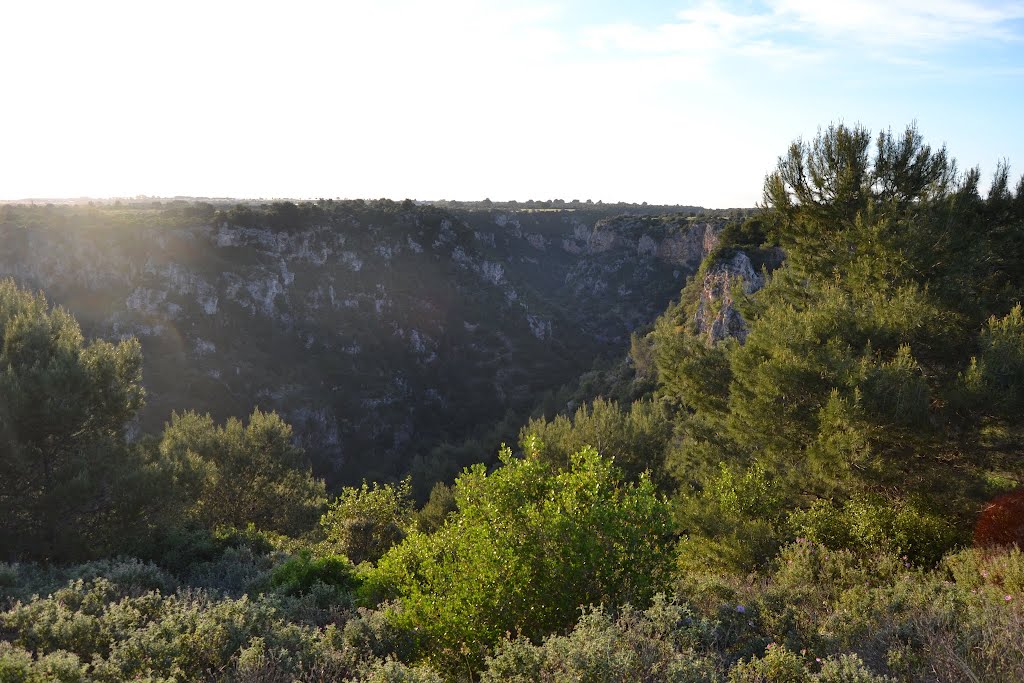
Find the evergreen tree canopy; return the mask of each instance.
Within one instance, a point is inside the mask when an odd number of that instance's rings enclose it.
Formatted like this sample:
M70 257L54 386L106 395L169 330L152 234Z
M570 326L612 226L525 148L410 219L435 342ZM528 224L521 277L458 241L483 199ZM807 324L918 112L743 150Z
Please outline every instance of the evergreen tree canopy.
M76 320L62 308L51 308L43 296L24 292L9 279L0 281L0 520L0 545L8 555L54 559L95 554L118 521L118 498L125 494L123 479L139 468L136 454L125 444L124 430L143 403L140 344L132 338L115 344L103 341L85 342Z
M298 535L309 530L315 525L325 501L324 481L314 478L303 451L292 443L292 428L274 412L265 413L256 408L247 425L231 417L223 427L217 426L209 415L200 415L192 411L173 415L165 430L159 446L161 457L176 468L176 485L189 492L195 503L190 514L205 528L221 525L243 528L252 523L257 529Z
M785 264L766 276L766 285L755 293L734 292L735 304L747 320L747 338L712 343L695 328L695 292L684 290L682 300L657 324L654 336L661 395L686 409L678 430L683 442L669 464L677 476L701 489L715 479L719 461L760 466L780 485L790 506L871 496L915 509L957 513L964 528L982 501L1024 474L1016 445L1021 442L1019 400L1024 384L1024 333L1019 306L1024 243L1024 179L1011 194L1006 164L999 166L986 199L978 195L978 170L960 174L944 149L932 150L912 126L901 137L883 131L871 152L871 136L864 128L838 125L821 132L812 142L796 142L765 182L764 235L785 251Z

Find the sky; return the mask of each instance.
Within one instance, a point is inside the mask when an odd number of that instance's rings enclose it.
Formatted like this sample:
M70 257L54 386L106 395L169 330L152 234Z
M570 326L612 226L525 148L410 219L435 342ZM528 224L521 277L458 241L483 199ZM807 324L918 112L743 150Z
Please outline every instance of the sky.
M835 122L899 132L913 122L931 146L945 145L963 168L978 166L986 173L1006 159L1015 178L1024 171L1024 1L954 0L754 0L678 2L663 0L399 0L142 2L5 0L0 5L0 199L76 197L191 196L253 198L571 199L697 205L713 208L752 207L760 201L764 178L791 143Z

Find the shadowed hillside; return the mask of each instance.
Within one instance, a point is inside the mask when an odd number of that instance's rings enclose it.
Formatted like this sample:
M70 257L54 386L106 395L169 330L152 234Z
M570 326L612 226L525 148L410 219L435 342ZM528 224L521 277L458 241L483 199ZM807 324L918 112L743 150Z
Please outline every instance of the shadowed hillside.
M324 475L345 481L401 476L415 456L429 478L450 476L466 463L430 460L430 449L447 441L458 442L532 406L538 395L573 379L604 355L622 352L633 328L653 321L713 244L720 220L671 215L621 214L623 207L536 210L459 205L447 208L380 201L220 205L181 202L106 206L7 206L0 209L0 276L12 275L20 285L41 290L76 316L88 334L110 338L137 335L144 348L147 405L140 417L142 431L157 432L173 410L192 408L222 418L260 407L284 414Z

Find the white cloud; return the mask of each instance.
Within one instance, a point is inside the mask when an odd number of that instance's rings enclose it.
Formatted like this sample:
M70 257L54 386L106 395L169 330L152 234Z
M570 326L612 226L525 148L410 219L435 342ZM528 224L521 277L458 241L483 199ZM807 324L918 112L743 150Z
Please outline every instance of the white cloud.
M932 49L963 41L1002 40L1018 40L1022 37L1008 24L1024 17L1024 2L983 3L960 0L837 0L772 0L770 4L777 27L792 26L811 37L842 40L857 43L919 49Z
M852 48L883 50L886 58L906 62L912 54L937 50L966 41L1024 42L1024 35L1012 23L1024 18L1024 2L981 3L964 0L827 0L767 0L757 4L706 0L676 13L677 21L651 26L627 23L617 23L587 27L582 32L582 45L599 52L619 51L629 54L704 54L709 57L785 58L792 63L814 60Z

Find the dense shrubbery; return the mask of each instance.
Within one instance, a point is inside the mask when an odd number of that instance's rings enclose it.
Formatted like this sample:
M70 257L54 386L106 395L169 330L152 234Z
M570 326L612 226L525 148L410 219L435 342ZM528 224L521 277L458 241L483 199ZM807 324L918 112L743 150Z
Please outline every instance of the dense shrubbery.
M307 594L317 586L333 587L341 591L350 591L358 584L352 564L347 558L336 556L313 558L308 551L303 551L274 568L270 580L270 586L284 594L295 595Z
M364 482L360 488L346 487L330 506L319 522L325 538L321 546L328 551L345 555L356 565L365 561L375 562L391 547L403 538L412 520L411 482L408 478L399 485L369 485Z
M195 500L186 513L205 529L223 525L243 528L250 524L260 529L298 535L310 529L317 518L325 501L324 483L312 477L309 464L302 451L292 443L292 429L275 413L265 413L256 408L246 426L238 419L230 418L224 427L216 426L209 415L201 416L193 412L172 415L171 422L166 425L159 447L161 458L174 465L176 490L191 492L190 500Z
M368 584L382 596L399 601L391 613L395 622L416 631L431 660L455 667L462 660L477 663L506 632L533 638L567 627L575 620L580 605L642 603L666 583L671 535L668 506L645 477L636 484L622 482L620 472L591 448L572 455L568 469L559 470L535 457L516 459L505 449L501 468L488 475L481 465L467 471L457 480L454 491L458 511L433 534L414 532L388 553L368 576Z
M518 683L578 680L683 682L712 681L719 679L720 662L714 650L717 625L686 607L666 601L661 595L646 612L635 610L627 605L615 616L601 608L595 608L583 614L573 629L566 635L552 635L536 646L527 637L504 641L489 660L481 680L488 683L507 681Z
M1024 316L1019 305L1024 258L1024 181L1011 193L1003 165L986 199L979 197L976 171L958 177L944 150L931 151L911 128L905 136L880 135L873 159L866 131L839 127L794 146L765 185L765 211L724 231L714 259L749 250L765 265L763 290L733 296L748 336L711 342L694 321L704 293L692 282L647 337L633 336L630 362L616 367L614 382L655 389L630 405L597 398L566 415L533 420L520 431L521 457L504 448L497 468L467 467L452 485L437 484L423 509L414 509L410 480L343 489L331 502L280 417L259 412L221 426L195 413L174 414L161 436L128 443L123 429L142 403L137 344L85 343L72 317L5 281L0 286L0 546L11 563L0 565L0 682L152 680L299 681L754 681L837 682L1024 680L1024 554L1001 544L1020 539L1019 501L1024 437ZM221 219L286 225L316 218L316 210L282 202L257 216L240 207ZM983 547L965 548L979 511L992 499L974 535Z
M690 573L679 578L677 599L655 598L646 609L594 607L551 635L532 641L524 636L498 639L493 653L480 664L481 681L541 681L586 680L624 681L881 681L885 675L897 680L1019 680L1024 674L1024 654L1013 647L1024 624L1024 557L1019 550L992 552L968 550L948 555L936 569L922 570L891 554L864 556L803 540L785 547L761 577ZM388 610L354 609L346 598L314 579L311 591L294 597L272 589L262 596L232 598L207 590L175 586L178 581L153 565L129 561L68 567L63 585L47 589L48 595L11 603L0 615L0 626L7 642L0 645L0 680L112 681L174 677L180 680L461 680L466 675L465 663L433 659L437 669L409 664L427 652L420 634L396 623ZM7 594L13 585L51 586L56 577L39 567L5 565L0 572ZM321 578L335 573L321 568L311 572ZM281 569L281 577L297 573Z
M580 406L571 417L559 416L550 421L539 419L532 420L520 431L520 446L525 450L535 450L538 458L561 467L566 467L572 454L587 446L593 446L603 455L614 459L616 465L630 477L635 478L645 471L659 480L663 478L665 450L672 433L672 421L663 406L648 400L635 402L625 411L615 402L598 398L589 405Z

